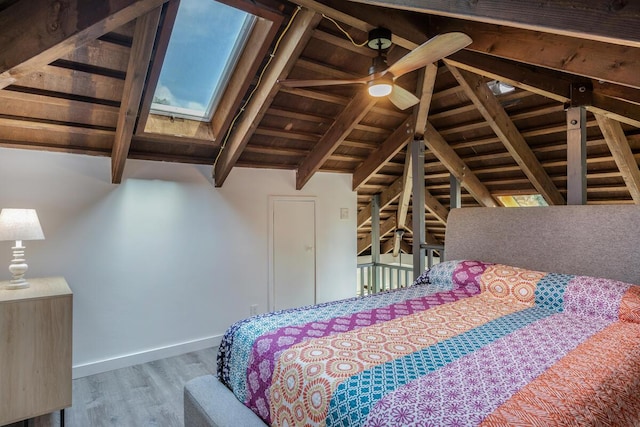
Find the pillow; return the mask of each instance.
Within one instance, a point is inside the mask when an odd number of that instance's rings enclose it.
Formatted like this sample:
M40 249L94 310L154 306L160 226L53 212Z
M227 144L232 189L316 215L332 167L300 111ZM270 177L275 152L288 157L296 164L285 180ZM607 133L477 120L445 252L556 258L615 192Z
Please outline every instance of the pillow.
M479 278L487 267L491 264L478 261L466 260L455 260L442 262L433 266L421 274L413 284L430 284L437 291L447 291L455 288L471 286L475 287L479 287Z

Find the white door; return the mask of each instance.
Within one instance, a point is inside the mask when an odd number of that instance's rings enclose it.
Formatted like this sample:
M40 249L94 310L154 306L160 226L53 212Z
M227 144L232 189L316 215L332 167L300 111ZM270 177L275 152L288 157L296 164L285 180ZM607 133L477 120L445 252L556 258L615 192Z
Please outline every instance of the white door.
M271 249L272 293L273 297L271 307L276 310L298 307L315 303L315 200L310 198L275 198L271 199L272 222Z

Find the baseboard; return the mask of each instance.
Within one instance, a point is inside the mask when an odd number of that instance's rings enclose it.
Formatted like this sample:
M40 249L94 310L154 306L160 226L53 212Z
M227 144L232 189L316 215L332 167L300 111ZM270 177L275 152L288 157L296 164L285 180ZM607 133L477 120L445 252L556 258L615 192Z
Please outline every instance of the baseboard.
M72 375L74 379L135 365L169 357L177 356L189 352L200 350L220 345L222 334L201 339L185 342L172 345L143 351L78 365L73 366Z

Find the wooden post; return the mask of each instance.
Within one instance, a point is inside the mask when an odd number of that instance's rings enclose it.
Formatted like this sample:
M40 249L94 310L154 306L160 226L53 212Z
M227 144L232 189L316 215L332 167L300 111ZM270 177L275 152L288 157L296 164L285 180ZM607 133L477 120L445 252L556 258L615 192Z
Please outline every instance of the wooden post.
M450 203L449 210L461 207L461 188L460 183L456 177L452 174L450 174Z
M584 107L571 107L567 109L567 205L584 205L587 201L587 185L586 176L587 172L586 163L586 111Z
M422 247L425 242L425 193L424 195L425 182L424 161L425 163L424 144L422 140L413 140L410 145L412 160L412 173L413 177L412 194L413 218L412 216L413 239L413 245L412 249L413 255L413 271L414 281L425 270L425 249Z
M372 279L373 293L378 293L380 289L380 278L378 272L378 265L380 261L380 194L376 194L372 197L371 210L371 246L372 270Z

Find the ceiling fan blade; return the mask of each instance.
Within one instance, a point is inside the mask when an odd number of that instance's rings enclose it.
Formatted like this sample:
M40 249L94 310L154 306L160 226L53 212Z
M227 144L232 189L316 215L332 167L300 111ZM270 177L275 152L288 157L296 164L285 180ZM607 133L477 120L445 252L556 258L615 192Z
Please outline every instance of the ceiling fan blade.
M364 84L370 79L368 75L364 78L358 79L345 79L337 80L339 79L331 80L326 79L306 80L281 80L277 81L283 86L290 87L301 87L328 86L337 85L360 84Z
M407 73L426 66L456 52L472 43L472 39L466 34L459 32L453 32L435 36L410 52L392 65L387 69L395 78Z
M393 89L391 93L388 97L391 102L397 107L402 110L409 108L419 103L420 100L415 95L399 86L394 84Z

